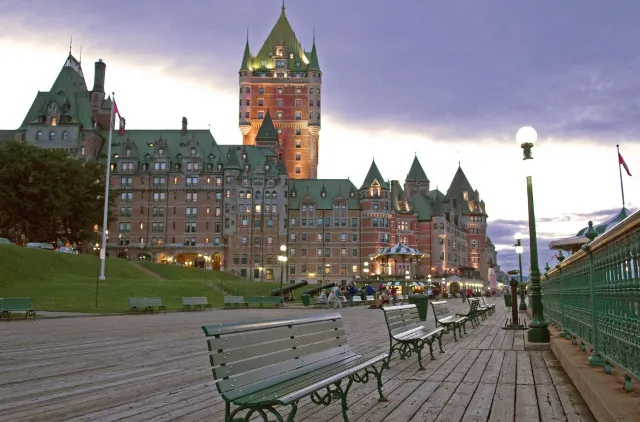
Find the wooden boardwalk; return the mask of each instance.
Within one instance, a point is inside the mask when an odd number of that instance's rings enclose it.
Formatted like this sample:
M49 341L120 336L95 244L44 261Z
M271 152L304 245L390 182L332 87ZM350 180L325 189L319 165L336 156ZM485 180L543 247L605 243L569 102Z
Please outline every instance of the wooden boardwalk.
M15 320L0 323L0 421L219 421L223 420L223 403L213 385L201 325L214 322L270 319L303 314L329 312L325 310L294 309L274 310L251 309L135 316L86 317L40 320L34 323ZM351 421L594 421L593 416L551 352L528 352L524 350L524 333L501 330L508 312L498 303L498 312L475 329L467 328L468 335L455 344L451 334L446 336L445 354L437 354L434 362L425 357L426 370L419 371L415 357L402 362L395 354L390 368L384 372L384 391L390 401L378 404L374 381L364 385L354 384L349 397ZM351 344L364 355L372 355L387 349L388 339L382 311L357 308L341 309ZM317 407L307 400L299 406L297 421L341 421L339 406ZM450 300L451 310L466 308L459 300ZM433 326L433 317L430 313L427 324Z

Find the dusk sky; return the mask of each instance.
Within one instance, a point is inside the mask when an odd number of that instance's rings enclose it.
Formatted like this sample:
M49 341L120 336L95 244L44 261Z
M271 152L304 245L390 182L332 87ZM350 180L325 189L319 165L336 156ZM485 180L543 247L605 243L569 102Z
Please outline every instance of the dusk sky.
M359 188L374 157L385 179L404 180L416 153L433 185L446 193L459 161L471 183L487 204L490 236L498 248L502 270L518 268L512 244L516 230L528 234L526 188L519 146L515 142L516 129L527 124L536 128L540 138L533 151L536 167L534 181L541 267L555 254L546 247L551 239L574 234L591 220L601 223L622 208L616 148L617 143L634 177L623 174L627 209L637 209L640 204L640 53L639 1L621 0L611 3L600 0L453 0L449 1L329 0L286 0L286 13L304 48L310 51L314 30L323 79L320 178L350 178ZM84 0L0 0L0 38L1 76L0 129L18 128L38 90L48 91L65 60L73 36L73 54L79 58L81 46L84 75L90 88L93 84L93 63L100 57L107 63L106 89L115 92L118 106L130 129L178 129L182 117L187 116L190 128L209 128L220 145L243 142L238 127L238 76L247 30L252 54L257 52L280 14L281 0L207 0L184 2L153 0L115 0L97 3ZM528 243L525 239L524 264L528 268Z

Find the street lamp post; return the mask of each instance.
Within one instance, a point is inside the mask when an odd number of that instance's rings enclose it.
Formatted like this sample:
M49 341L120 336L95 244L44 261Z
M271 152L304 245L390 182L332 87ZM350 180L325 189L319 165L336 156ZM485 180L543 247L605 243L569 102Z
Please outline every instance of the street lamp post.
M286 251L287 249L286 245L281 245L280 248L281 253L278 257L278 261L280 261L282 265L281 268L280 282L281 302L283 306L284 304L283 284L284 276L285 266L288 259L286 255Z
M548 323L544 320L542 302L542 297L540 279L540 273L538 261L537 242L533 193L532 177L529 171L526 176L527 186L528 212L530 247L530 275L532 318L527 335L529 343L548 343L550 339L550 333L548 327ZM532 149L537 139L537 132L531 127L527 126L519 129L516 135L516 140L523 150L523 161L528 164L531 164L532 156Z
M523 236L519 231L515 235L516 244L515 245L515 250L518 256L519 264L519 272L520 292L520 296L521 302L519 308L520 311L527 311L527 307L525 299L522 270L522 259L523 247L521 243Z

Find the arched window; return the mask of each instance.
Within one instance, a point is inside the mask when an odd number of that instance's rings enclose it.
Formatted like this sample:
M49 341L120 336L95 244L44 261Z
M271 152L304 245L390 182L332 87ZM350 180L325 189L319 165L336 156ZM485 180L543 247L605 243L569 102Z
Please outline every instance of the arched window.
M66 131L65 130L62 134L62 139L64 140L68 140L68 132Z
M277 193L276 191L272 191L272 199L277 199Z
M42 139L42 135L43 135L42 131L37 131L36 138L36 140L40 140Z
M271 197L271 195L269 191L265 191L265 199L270 199Z
M255 194L255 199L261 199L261 193L260 191L256 191Z
M309 94L313 94L314 90L314 88L310 88L309 90Z
M55 136L55 132L53 131L52 130L49 134L49 140L54 140Z
M264 94L265 90L264 87L260 87L258 91L259 94Z
M245 87L245 93L250 93L250 87Z

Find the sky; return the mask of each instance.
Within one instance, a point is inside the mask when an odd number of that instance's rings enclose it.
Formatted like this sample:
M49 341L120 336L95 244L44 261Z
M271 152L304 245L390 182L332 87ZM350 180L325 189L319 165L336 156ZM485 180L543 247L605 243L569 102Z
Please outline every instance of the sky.
M635 0L616 0L615 5L599 0L540 0L532 1L494 0L408 0L402 1L286 0L286 13L298 37L308 51L314 34L323 78L319 178L350 178L359 188L374 157L385 179L403 181L416 154L431 181L431 186L446 192L459 164L486 204L489 217L489 234L499 253L498 261L504 271L518 267L512 239L516 230L525 234L524 269L528 273L529 261L526 182L521 149L515 142L515 132L526 124L535 127L539 137L534 149L533 185L541 267L556 253L547 249L550 240L575 234L590 221L601 222L618 212L622 205L616 144L634 176L623 175L627 209L636 210L640 204L640 79L639 28L640 3ZM167 0L111 0L93 8L87 0L0 0L0 93L0 129L18 128L38 90L47 92L65 61L71 37L73 55L82 57L84 74L90 88L93 84L93 63L100 58L107 62L106 91L113 92L129 129L178 129L183 116L187 116L190 128L210 128L218 144L241 144L237 116L238 71L248 31L252 54L257 52L280 14L281 0L200 0L187 3Z

